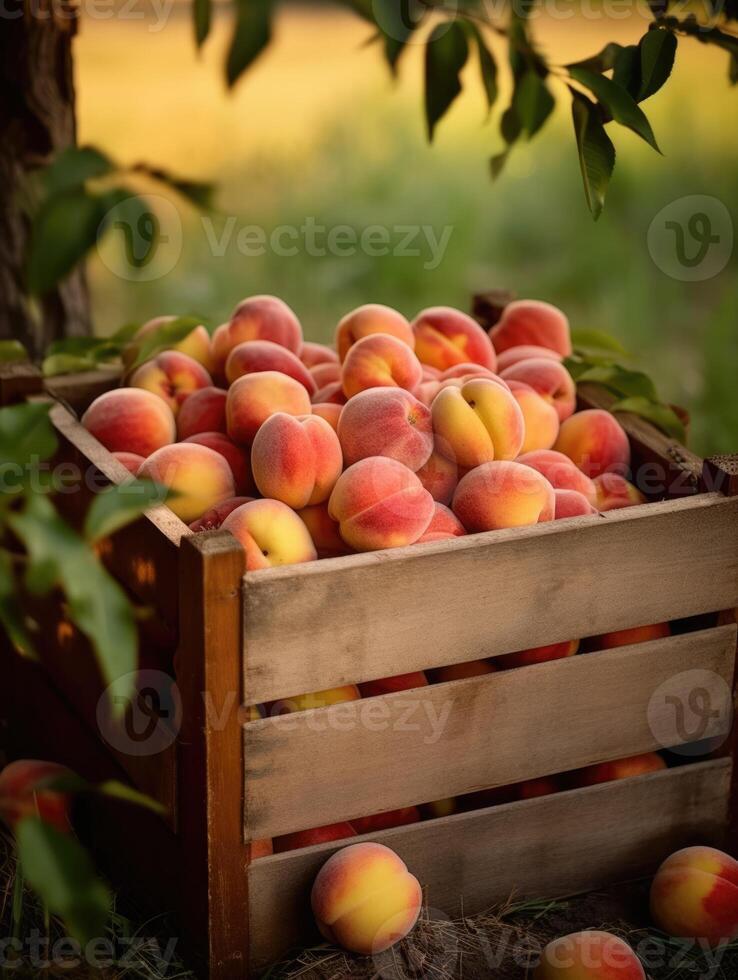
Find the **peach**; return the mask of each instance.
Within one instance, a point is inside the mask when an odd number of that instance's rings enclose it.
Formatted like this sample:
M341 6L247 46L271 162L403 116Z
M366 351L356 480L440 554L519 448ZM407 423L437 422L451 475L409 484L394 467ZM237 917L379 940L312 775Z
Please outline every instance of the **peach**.
M317 391L312 397L312 402L316 404L335 404L342 406L346 404L347 398L344 392L342 382L329 382Z
M307 391L299 382L279 372L266 371L239 377L229 388L226 405L227 433L233 441L241 445L251 445L260 427L269 417L278 412L299 416L311 414L310 400Z
M200 363L206 370L210 371L212 366L211 340L207 330L203 325L197 325L186 336L173 343L169 344L162 338L162 342L166 345L166 349L182 352ZM176 320L176 316L159 316L148 321L141 326L123 352L123 363L127 368L135 361L141 348L141 340Z
M563 788L559 780L551 776L546 777L541 777L524 781L518 784L516 788L518 798L522 800L527 799L531 799L549 795L559 792Z
M555 489L555 519L562 519L580 516L589 516L593 514L598 514L597 510L583 494L575 490L561 489Z
M352 547L359 551L367 551L413 544L425 532L434 514L434 500L411 470L395 460L384 457L369 457L352 465L339 477L329 501L329 514L339 525L342 538Z
M395 693L401 691L427 686L429 682L424 672L418 671L375 680L359 684L359 690L363 698Z
M431 494L435 501L446 505L450 503L459 478L457 465L455 461L435 449L427 461L416 473L421 483Z
M623 474L628 471L630 463L630 447L627 435L613 415L601 409L589 409L577 413L563 422L554 449L567 456L589 477L594 478L606 472L613 472Z
M527 384L555 408L560 422L562 422L573 414L576 408L576 386L565 366L552 358L542 357L522 360L505 369L501 374L502 379L509 382L516 381Z
M585 496L592 505L596 503L596 488L592 480L583 473L568 457L561 453L553 450L539 450L523 454L518 458L517 462L531 467L543 475L555 489L574 490Z
M625 629L604 634L593 639L597 649L612 649L622 646L650 641L671 636L671 629L668 622L661 623Z
M273 716L290 714L302 711L311 710L359 700L361 696L358 687L352 684L344 686L306 694L299 695L276 701L271 707L269 714Z
M362 459L373 456L388 457L402 463L415 472L427 462L433 450L434 441L430 410L409 392L398 388L373 388L358 393L350 399L342 410L338 426L338 435L346 464L350 465Z
M211 376L200 363L178 351L164 351L134 370L128 382L131 387L150 391L164 400L176 416L183 401L194 391L212 386Z
M148 391L135 388L122 388L109 391L97 397L82 416L81 424L111 452L125 452L134 453L145 458L158 449L174 442L176 437L176 426L173 412L162 399Z
M339 557L350 553L352 549L345 543L339 532L339 524L329 516L327 501L300 509L297 514L307 527L316 549L319 558Z
M338 431L338 423L342 412L343 406L335 403L326 402L312 403L312 414L320 417L327 421L336 432Z
M579 647L579 640L573 640L527 649L495 658L495 663L505 669L526 666L563 658L575 655Z
M226 517L236 509L246 503L250 502L254 498L246 496L236 496L228 499L224 501L207 511L198 519L189 524L190 530L197 532L215 530L220 528Z
M135 453L121 451L110 454L121 463L129 472L135 476L144 460L144 457Z
M319 389L312 374L293 352L269 340L253 340L239 344L230 351L225 366L225 376L230 385L238 378L249 374L267 371L281 372L302 384L310 396Z
M276 837L273 842L273 853L279 853L324 843L356 837L358 833L348 821L296 832Z
M502 371L520 361L525 359L542 357L562 361L562 355L546 347L533 345L520 345L515 347L509 348L498 354L497 363L497 367L498 371Z
M581 787L591 786L615 780L623 779L663 770L667 768L665 761L657 754L652 752L585 767L572 775L574 785Z
M337 326L335 341L339 359L344 361L350 348L358 341L368 336L379 333L392 336L404 343L412 350L415 346L415 337L410 324L404 316L392 308L379 304L365 304L343 317Z
M254 480L259 491L263 496L283 501L295 510L322 502L328 499L343 468L343 459L338 436L324 419L310 414L296 417L278 412L264 422L256 434L251 451L251 462Z
M426 819L433 819L450 816L459 811L458 799L454 797L450 797L424 804L420 808L422 816Z
M465 535L466 531L461 523L449 508L442 504L436 502L432 519L426 530L416 543L426 543Z
M269 856L273 854L274 850L273 842L271 838L265 838L252 841L248 844L249 853L248 857L250 862L259 858Z
M347 846L328 859L319 872L312 888L311 905L319 929L327 940L353 952L365 955L375 954L387 949L406 936L414 927L420 913L422 902L422 887L397 854L383 845L371 841Z
M348 399L363 390L375 387L397 387L412 391L421 383L422 369L411 348L402 341L391 335L382 333L373 333L356 342L349 350L343 363L342 378L343 391Z
M533 451L551 449L557 438L560 426L559 417L556 408L529 385L519 381L510 380L509 387L522 412L525 426L525 434L521 450L522 454Z
M572 351L569 323L564 313L556 307L545 302L533 300L520 300L507 304L499 321L490 331L490 338L498 354L520 345L532 345L545 347L565 357L571 355Z
M203 432L189 437L182 442L186 444L195 444L204 446L217 452L225 458L232 472L236 494L243 495L254 493L254 483L252 477L248 453L231 441L228 436L220 432Z
M245 299L235 308L229 322L218 327L212 336L212 347L213 369L216 374L223 374L227 358L232 349L241 343L252 340L269 340L284 347L299 356L303 343L301 325L295 314L286 303L274 296L260 295Z
M440 379L442 372L438 369L426 364L421 364L422 374L422 381L425 382Z
M305 341L302 346L299 356L303 364L310 369L320 364L327 363L339 363L339 359L336 351L326 345L319 343Z
M37 760L21 760L8 764L0 773L0 817L12 830L22 818L36 815L45 823L62 832L67 832L71 829L70 820L71 798L69 794L50 786L53 782L73 775L69 769L56 763Z
M183 440L190 436L203 432L226 432L226 405L227 393L224 389L208 386L197 390L188 395L180 406L177 416L177 432L179 440Z
M650 893L651 914L658 927L671 936L696 940L716 948L738 938L738 861L724 852L705 846L694 846L677 851L663 862L653 880Z
M315 386L315 391L331 383L341 381L342 371L341 365L337 362L328 362L317 365L309 370Z
M150 479L172 491L174 495L166 502L171 510L186 523L195 521L211 508L235 495L234 479L229 463L221 453L205 446L192 443L180 443L160 448L148 457L139 469L137 477Z
M495 349L483 329L472 318L458 310L447 307L433 307L421 311L411 324L415 335L415 349L418 359L423 363L443 371L455 365L467 362L481 365L491 371L496 371L496 360Z
M623 940L611 933L591 930L559 937L548 943L543 951L540 963L533 972L531 980L646 980L646 975L639 959L631 947Z
M596 477L594 481L597 498L597 508L602 512L643 504L647 502L645 495L635 486L618 473L606 472Z
M496 673L497 668L487 660L472 660L431 670L429 674L432 683L443 683Z
M456 461L461 467L472 468L493 460L513 460L519 453L525 436L523 415L512 393L492 379L482 378L465 381L460 387L450 386L439 391L431 406L433 426L437 439L436 448Z
M480 364L475 364L468 361L453 365L442 372L438 380L443 381L454 379L462 379L466 380L475 377L487 377L497 381L501 380L496 373Z
M535 470L519 463L507 461L494 461L480 466L465 475L459 483L452 502L452 509L469 533L528 525L551 520L554 516L555 501L554 490L545 478Z
M359 835L376 833L386 830L415 823L421 820L420 810L414 806L406 807L351 820L351 824Z
M269 499L251 501L237 508L226 517L221 526L225 530L230 531L242 544L246 552L247 571L251 571L275 566L306 562L316 560L317 554L307 527L294 511L280 501Z
M413 391L414 395L425 405L430 407L434 399L443 386L441 381L437 379L423 380Z

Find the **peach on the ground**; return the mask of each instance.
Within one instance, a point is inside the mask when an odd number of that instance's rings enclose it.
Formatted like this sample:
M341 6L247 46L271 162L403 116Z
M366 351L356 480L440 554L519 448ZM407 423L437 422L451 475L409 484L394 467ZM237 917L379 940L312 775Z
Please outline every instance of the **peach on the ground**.
M436 447L427 461L416 473L422 484L431 494L436 502L448 505L452 499L453 493L458 483L459 476L458 467L455 460L451 458L451 451L445 456Z
M329 501L329 515L339 523L341 536L352 547L359 551L367 551L413 544L425 531L434 515L434 500L414 473L402 464L386 457L369 457L352 465L339 477Z
M281 501L269 499L251 501L237 508L228 515L221 526L232 533L242 544L246 553L247 570L251 571L276 566L313 561L318 557L307 527L295 512Z
M545 347L563 356L569 356L572 352L569 323L565 314L555 306L545 302L534 300L517 300L506 306L499 321L490 331L490 338L498 354L520 345L532 345Z
M580 787L591 786L606 782L638 776L663 770L668 768L662 757L652 752L593 765L582 769L572 775L573 784Z
M311 368L324 363L338 363L339 359L336 351L324 344L307 341L304 341L299 355L301 360L306 367Z
M548 943L543 951L540 963L533 972L531 980L646 980L646 975L638 957L630 945L612 933L588 930L557 938Z
M553 350L542 346L532 345L520 345L515 347L509 348L498 354L497 363L497 368L500 372L520 361L531 358L548 358L559 361L563 360L562 355Z
M276 837L273 841L273 853L281 853L324 843L356 837L357 833L349 822L340 822L322 827L290 833Z
M497 668L489 661L479 659L446 666L429 671L429 677L433 683L441 683L488 675L496 672Z
M145 458L158 449L174 442L176 438L176 425L172 411L163 399L143 389L131 388L119 388L104 393L96 398L82 416L81 424L111 452L125 452L134 453Z
M436 448L456 461L460 467L472 468L493 460L511 460L518 456L525 436L523 414L512 393L492 379L481 378L466 381L459 387L453 386L445 387L436 395L431 408L434 429L437 439Z
M60 832L70 831L70 818L71 798L69 794L53 787L53 782L73 775L69 769L56 763L39 760L18 760L7 765L0 773L0 818L12 830L22 818L36 816Z
M552 358L544 357L526 359L515 363L501 372L502 379L508 382L517 381L527 384L556 409L560 423L573 414L576 408L576 386L571 376L563 364Z
M312 403L312 414L320 417L327 421L336 432L338 431L338 423L342 412L343 406L335 403L326 402Z
M327 500L343 468L343 460L339 438L327 421L311 414L296 417L278 412L264 422L255 436L251 451L251 463L254 480L259 491L263 496L282 501L297 510Z
M599 512L583 494L575 490L563 489L555 489L555 520L581 516L589 516Z
M550 450L539 450L523 454L518 458L518 462L531 467L541 473L555 489L574 490L585 496L592 504L596 504L596 488L592 480L588 477L566 456L558 451Z
M364 834L377 833L381 831L420 822L421 818L420 810L414 806L406 807L351 820L351 823L358 834Z
M211 341L207 329L202 325L197 325L186 336L170 344L166 344L166 349L179 351L198 361L206 370L210 371L212 366ZM141 347L141 341L169 323L174 321L178 318L174 316L159 316L148 321L141 326L123 353L123 364L128 368L135 360Z
M342 406L347 403L347 398L344 392L342 382L330 382L319 389L312 397L311 401L315 404L322 404L327 403Z
M550 449L554 444L558 435L560 425L558 413L553 404L545 399L529 385L523 382L511 380L508 385L522 412L525 425L525 433L521 453Z
M337 362L327 362L317 365L309 370L314 383L316 391L330 383L341 381L342 371L341 365Z
M183 440L188 437L203 432L226 432L226 404L227 394L226 390L211 386L196 390L188 395L180 406L177 416L177 431L179 440Z
M344 393L348 399L360 391L375 387L397 387L412 391L420 384L422 377L422 370L419 362L412 350L406 343L389 334L375 333L362 338L350 348L343 363L342 382Z
M365 304L343 317L337 326L335 339L339 360L344 361L349 350L356 342L370 335L379 333L391 335L414 350L415 338L410 324L404 316L392 308L379 304Z
M428 680L424 672L418 671L379 679L359 684L359 689L362 697L370 697L423 687L428 685Z
M303 342L301 325L293 311L281 300L273 296L261 295L248 298L239 303L233 312L230 321L217 328L212 337L212 347L213 369L216 374L223 375L226 360L232 349L241 343L252 340L268 340L281 345L299 356Z
M433 516L426 530L416 543L425 543L463 536L467 533L462 524L450 509L441 503L436 502Z
M373 388L357 394L349 400L342 410L338 427L338 435L346 464L350 465L362 459L372 456L382 456L397 460L415 472L427 462L433 450L434 440L430 410L408 391L398 388Z
M276 701L269 709L269 716L285 715L360 700L361 696L358 687L352 684L316 692L294 696Z
M563 788L561 782L553 776L546 776L523 781L517 785L516 790L519 799L531 799L549 795L559 792Z
M300 509L297 513L306 526L314 543L319 558L337 557L350 554L352 550L340 536L338 523L329 516L327 501Z
M175 415L186 398L194 391L212 386L212 381L208 372L200 363L187 355L177 351L164 351L139 366L131 375L128 382L129 386L149 391L163 399Z
M198 519L190 523L190 530L197 532L215 530L219 529L227 516L239 507L255 499L247 496L237 496L226 500L207 511Z
M312 889L311 900L312 910L321 933L329 941L353 952L365 955L375 954L387 949L406 936L415 927L422 905L422 888L396 853L378 843L366 842L347 846L329 858L318 873Z
M280 345L268 340L253 340L239 344L229 353L225 367L226 379L230 385L238 378L248 374L270 371L277 371L293 378L305 387L309 395L314 394L318 387L312 374L294 353Z
M218 504L235 496L235 485L230 465L221 453L205 446L192 443L177 443L157 450L148 457L139 469L137 477L150 479L172 491L174 495L166 502L170 509L186 523L191 523Z
M663 862L653 879L650 895L651 914L657 926L671 936L694 940L715 947L728 943L738 937L738 861L726 853L708 846L694 846L677 851Z
M597 497L597 505L600 512L605 512L646 503L646 496L635 486L618 473L606 472L596 477L594 481Z
M495 658L494 663L505 669L526 666L564 658L575 655L579 647L579 640L573 640L550 644L505 655Z
M238 446L223 433L219 432L203 432L191 436L183 440L183 444L195 444L204 446L221 454L229 464L233 477L236 495L249 495L254 493L254 487L248 453Z
M615 417L608 412L600 409L589 409L577 413L563 422L554 449L566 455L587 475L593 479L606 472L614 472L622 474L628 471L630 463L630 447L627 435Z
M496 360L495 349L483 329L472 318L458 310L448 307L433 307L421 311L411 323L415 336L415 349L418 359L423 363L443 371L457 364L468 362L481 365L492 371L496 371Z
M226 405L227 431L231 439L239 445L251 445L260 427L269 417L278 412L296 416L311 414L310 397L302 384L279 372L266 371L244 376L236 380L229 388Z
M597 649L612 649L627 645L640 643L668 637L672 634L668 621L656 624L650 624L638 627L625 629L606 633L594 638L593 641Z
M124 451L118 451L111 454L114 458L124 466L132 475L136 475L141 465L144 461L144 457L138 454Z
M457 486L451 508L469 533L530 525L554 519L555 499L553 487L539 472L525 465L509 461L496 461L482 464L465 475Z

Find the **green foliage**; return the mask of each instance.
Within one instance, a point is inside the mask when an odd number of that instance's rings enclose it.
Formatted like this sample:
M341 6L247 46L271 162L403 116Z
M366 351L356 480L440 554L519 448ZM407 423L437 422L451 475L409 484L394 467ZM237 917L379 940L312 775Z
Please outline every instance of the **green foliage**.
M615 162L615 149L605 130L601 117L594 103L573 91L572 113L580 165L587 204L595 220L599 217L603 209L607 190Z
M167 496L166 489L150 481L134 480L123 484L113 485L96 496L87 512L84 525L84 535L88 542L92 544L122 528L150 507L163 503Z
M186 337L196 327L203 324L203 319L193 316L182 316L165 323L149 333L143 338L137 351L135 360L129 370L134 369L161 351L170 347Z
M98 784L92 784L75 773L70 772L60 775L51 776L42 780L36 785L36 789L52 790L75 796L98 796L122 801L151 811L160 815L166 813L166 808L146 794L138 791L132 787L117 780L107 780Z
M425 108L429 140L432 141L436 125L462 90L460 74L468 58L468 43L466 35L460 23L455 21L439 24L434 28L427 42L425 52Z
M244 71L253 63L269 42L271 38L272 0L234 0L236 21L226 60L226 74L227 84L232 87Z
M22 343L17 340L0 340L0 363L6 364L16 362L22 362L28 360L28 353Z
M658 152L660 152L648 119L629 93L614 81L604 75L595 73L582 68L570 68L569 75L577 82L589 89L595 96L600 104L615 121L630 129L642 138Z

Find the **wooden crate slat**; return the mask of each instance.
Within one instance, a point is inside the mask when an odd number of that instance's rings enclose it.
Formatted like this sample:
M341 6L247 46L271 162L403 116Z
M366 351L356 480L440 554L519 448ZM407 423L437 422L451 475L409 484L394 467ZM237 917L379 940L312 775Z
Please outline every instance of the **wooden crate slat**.
M701 495L519 529L503 530L420 546L247 573L244 591L244 701L250 704L504 653L604 632L738 606L738 498L727 499L715 493Z
M264 719L245 725L245 833L248 840L276 835L524 780L726 733L730 730L736 626L727 626L508 671L295 714ZM668 681L668 693L686 704L693 689L704 688L715 713L699 736L679 734L674 705L655 692Z
M731 768L730 759L720 759L626 780L454 816L356 839L377 841L394 849L426 888L427 905L455 916L460 912L462 895L464 914L474 914L511 897L546 898L570 895L651 873L668 854L681 847L699 843L720 846L723 842ZM279 958L297 944L317 938L308 905L312 881L325 860L343 845L328 844L257 860L249 867L249 892L258 898L250 906L251 962L256 971Z

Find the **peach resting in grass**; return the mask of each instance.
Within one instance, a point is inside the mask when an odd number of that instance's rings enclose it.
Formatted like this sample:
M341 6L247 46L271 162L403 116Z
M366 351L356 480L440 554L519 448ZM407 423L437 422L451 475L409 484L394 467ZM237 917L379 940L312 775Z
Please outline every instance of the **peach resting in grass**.
M358 686L362 697L370 697L428 686L428 680L424 672L418 671L362 683Z
M420 822L421 818L420 810L414 805L402 808L351 820L351 824L359 835L377 833L381 831Z
M521 452L525 453L533 451L550 449L554 444L558 435L560 425L558 413L553 404L541 396L529 385L523 382L511 380L507 383L522 412L525 425L525 434Z
M523 414L512 393L492 379L480 378L464 382L460 387L450 386L442 389L434 399L431 409L434 431L437 437L437 448L464 468L472 468L493 460L512 460L518 456L525 435Z
M338 436L326 420L311 414L294 417L284 413L278 412L265 421L256 434L251 451L251 462L254 480L261 495L283 501L295 510L327 501L343 468L343 459Z
M327 940L353 952L365 955L375 954L387 949L406 936L416 924L422 906L422 888L398 855L383 845L371 841L348 846L330 857L316 876L311 895L311 905L319 929Z
M229 322L218 327L213 334L212 343L213 371L220 376L224 373L226 360L232 349L241 343L252 340L269 340L286 348L299 356L303 342L301 325L295 314L286 303L274 296L260 295L245 299L235 308Z
M555 489L555 520L581 516L588 516L599 512L583 494L575 490L561 489Z
M716 947L738 938L738 861L722 851L706 846L693 846L676 852L664 861L653 879L650 895L651 914L658 927L671 936L695 940Z
M132 387L149 391L163 399L169 406L175 415L186 398L194 391L212 386L211 376L200 363L180 352L174 351L164 351L136 369L131 375L128 383Z
M167 349L181 352L199 362L206 370L210 371L212 365L211 342L208 332L204 326L200 325L194 327L186 336L170 344L162 337L162 345ZM135 361L141 346L141 341L167 325L178 318L174 316L159 316L148 321L141 326L123 353L123 363L127 368Z
M37 760L21 760L8 764L0 773L0 818L12 830L22 818L36 816L60 832L70 831L70 814L71 800L68 794L49 787L54 780L72 775L69 769L56 763Z
M266 371L244 376L236 380L229 388L226 405L227 429L229 437L239 445L251 445L260 427L269 417L278 412L294 416L311 415L310 399L306 390L300 383L280 372Z
M579 640L573 640L532 648L495 658L495 663L504 669L521 667L569 657L577 653L579 646Z
M523 454L518 458L518 462L531 467L541 473L555 489L570 490L576 491L583 495L594 505L597 501L596 488L592 480L583 473L577 467L568 457L561 453L553 450L540 450Z
M329 515L339 523L341 537L358 552L411 545L420 538L430 523L434 513L434 500L413 472L397 461L384 457L369 457L352 465L339 477L329 501Z
M210 448L192 443L178 443L163 447L150 455L141 466L137 474L138 478L147 478L173 491L173 495L167 502L170 509L187 524L196 520L211 508L235 495L235 487L231 467L223 455Z
M569 356L572 352L569 323L564 313L556 307L545 302L533 300L520 300L507 304L499 321L490 331L490 337L498 354L520 345L532 345L546 347L562 356Z
M626 433L615 417L608 412L600 409L589 409L577 413L563 422L554 449L569 457L581 471L593 479L606 472L626 473L630 464L630 446Z
M209 386L197 390L188 395L180 406L177 416L177 432L179 440L183 440L190 436L203 432L226 432L226 406L227 392L223 389Z
M442 371L465 362L478 364L492 371L496 371L496 357L495 350L484 330L472 318L458 310L448 307L434 307L421 311L413 321L412 326L415 336L415 349L418 359L423 363Z
M222 528L229 531L238 539L245 549L247 570L251 571L276 566L308 562L317 559L315 547L306 526L296 513L282 502L271 499L253 500L231 512L222 523Z
M464 476L457 487L451 508L469 533L523 526L553 520L555 509L554 489L541 474L529 467L516 462L504 461L493 461L478 467Z
M312 414L320 417L327 421L336 432L338 431L338 423L344 406L333 403L323 402L321 403L313 403L312 408Z
M300 509L297 514L305 524L313 541L319 558L337 557L349 554L353 551L340 536L338 523L329 516L327 501Z
M672 634L668 621L663 623L653 624L606 633L594 638L594 643L597 649L613 649L622 646L645 642L668 637Z
M404 342L389 334L375 333L361 339L350 348L343 363L342 378L343 391L348 399L361 391L376 387L397 387L412 391L421 383L422 369L411 348Z
M134 453L145 458L158 449L174 442L176 437L176 427L173 413L165 401L150 392L135 388L120 388L106 392L95 399L83 415L81 424L111 452L125 452Z
M342 410L338 427L338 435L346 464L350 465L362 459L372 456L388 457L402 463L415 472L427 462L433 450L434 441L430 410L409 392L398 388L373 388L359 393L350 399Z
M307 830L299 831L276 837L273 842L273 853L280 853L325 843L356 837L358 833L348 821L337 823Z
M431 494L435 501L444 504L449 504L458 483L459 475L456 461L443 455L435 448L428 460L416 473L422 484Z
M623 940L611 933L590 930L561 937L550 942L543 951L540 963L533 972L531 980L647 980L641 963L633 949Z
M596 477L594 481L597 497L597 505L600 512L605 512L646 503L646 496L635 486L618 473L607 472Z
M559 361L563 360L562 355L546 347L533 345L520 345L515 347L509 348L498 354L497 363L497 368L500 372L520 361L532 358L548 358Z
M392 308L379 304L365 304L343 317L337 326L335 342L339 358L343 362L349 350L356 342L370 335L380 333L390 335L404 343L412 350L415 345L415 338L411 325L404 316Z
M591 786L615 780L633 777L663 770L667 768L666 763L657 753L645 753L639 755L593 765L580 770L572 776L575 785L580 787Z
M218 453L224 457L230 466L233 477L235 490L237 495L253 494L254 488L248 452L235 444L222 432L204 432L193 435L184 440L182 444L195 444L204 446Z
M254 340L241 343L232 349L226 361L225 370L226 379L230 385L238 378L248 374L269 371L281 372L302 384L311 396L319 388L312 374L294 353L280 345L268 340Z
M436 502L432 519L426 530L416 543L427 543L457 537L464 536L466 532L462 524L450 509L441 503Z
M131 474L135 476L144 460L144 457L132 452L118 451L120 452L113 452L111 455L127 469Z
M310 369L320 364L327 363L338 363L339 359L336 351L326 345L313 342L305 341L302 346L299 356L303 364Z
M212 508L195 521L191 522L189 526L192 531L197 532L215 530L219 529L227 516L239 507L255 498L244 496L237 496L226 500Z
M571 376L563 364L552 358L544 357L526 359L515 363L501 372L501 377L508 382L517 381L529 385L545 400L555 408L560 422L562 422L574 413L576 406L576 386Z

